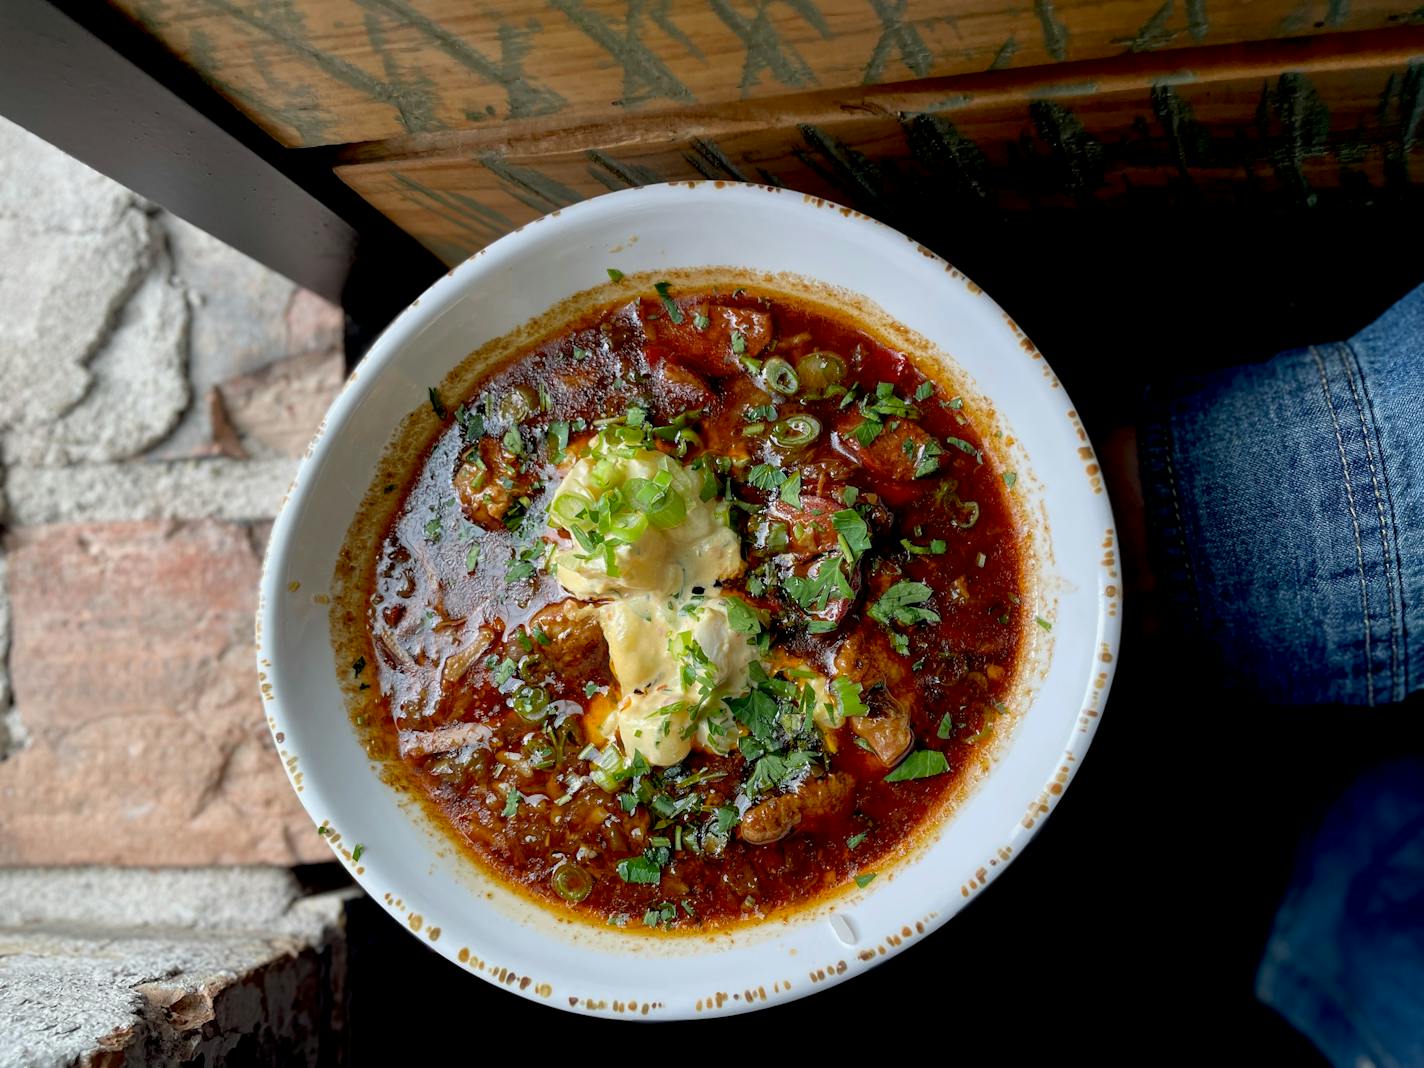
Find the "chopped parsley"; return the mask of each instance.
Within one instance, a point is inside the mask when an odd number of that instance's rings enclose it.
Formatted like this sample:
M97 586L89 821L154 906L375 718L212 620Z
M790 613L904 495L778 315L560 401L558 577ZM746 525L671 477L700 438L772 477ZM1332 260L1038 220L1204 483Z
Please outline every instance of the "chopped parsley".
M655 850L650 849L642 855L624 859L617 863L617 871L621 879L627 883L653 885L660 885L662 865L647 855Z
M732 630L754 637L761 633L763 624L756 611L743 600L733 596L727 596L724 600L727 610L728 622Z
M867 448L873 444L884 428L882 422L867 417L851 430L851 435L858 443Z
M770 464L762 463L754 466L750 471L748 477L748 483L755 488L767 491L773 490L781 486L787 479L785 472Z
M982 464L983 460L982 454L979 449L966 440L956 437L950 436L945 439L949 445L958 449L966 454L974 457L977 463Z
M862 516L855 509L848 508L835 512L830 519L837 533L842 553L848 562L853 563L871 548L871 539L868 527Z
M654 288L667 313L670 320L675 324L680 324L684 321L685 315L683 311L670 296L670 284L665 281L655 283Z
M884 778L885 782L900 782L929 777L945 773L949 770L948 762L942 752L934 750L919 750L912 753L893 771Z
M795 475L783 482L779 489L779 497L786 503L792 507L799 508L801 504L800 497L802 485L801 473L798 471Z
M934 611L921 606L933 595L932 589L924 583L912 581L899 581L889 588L869 610L869 617L887 626L892 622L905 626L910 626L923 622L938 623L941 617Z
M819 612L824 610L831 601L850 600L855 595L844 573L840 559L824 558L807 576L787 575L782 584L786 592L803 610Z

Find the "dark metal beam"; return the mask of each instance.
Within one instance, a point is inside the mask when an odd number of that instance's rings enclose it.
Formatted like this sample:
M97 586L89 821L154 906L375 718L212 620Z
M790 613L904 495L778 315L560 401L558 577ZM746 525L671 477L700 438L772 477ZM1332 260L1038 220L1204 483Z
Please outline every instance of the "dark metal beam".
M379 325L443 271L437 260L339 183L321 156L282 148L106 4L42 0L0 1L0 113L85 163L287 277Z

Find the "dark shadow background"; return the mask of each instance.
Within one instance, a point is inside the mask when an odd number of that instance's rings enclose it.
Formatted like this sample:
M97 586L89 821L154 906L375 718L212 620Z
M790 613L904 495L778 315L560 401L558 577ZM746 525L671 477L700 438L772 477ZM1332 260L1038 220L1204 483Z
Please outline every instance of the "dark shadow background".
M1394 708L1279 708L1222 688L1202 659L1170 639L1146 634L1130 601L1117 676L1096 741L1052 816L1029 848L953 921L867 974L792 1004L724 1020L640 1030L558 1012L494 987L437 955L367 899L350 910L350 1047L352 1064L387 1064L392 1038L411 1062L481 1055L482 1036L502 1035L562 1058L680 1057L712 1051L685 1043L715 1034L738 1059L781 1059L869 1043L876 1060L926 1056L952 1061L983 1041L1014 1060L1030 1051L1133 1051L1154 1061L1181 1059L1323 1065L1313 1047L1252 996L1254 971L1301 839L1356 773L1402 752L1424 752L1424 699ZM1134 417L1143 385L1198 370L1263 359L1282 349L1350 336L1424 279L1424 213L1418 200L1402 198L1335 209L1137 212L1129 208L1085 209L908 229L982 285L1032 337L1058 372L1096 442Z

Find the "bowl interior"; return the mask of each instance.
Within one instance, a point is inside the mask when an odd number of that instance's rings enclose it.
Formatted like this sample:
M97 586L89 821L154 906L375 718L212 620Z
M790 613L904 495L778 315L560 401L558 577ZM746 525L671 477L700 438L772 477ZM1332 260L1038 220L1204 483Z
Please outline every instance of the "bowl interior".
M626 190L554 214L486 248L433 286L378 339L327 416L275 526L265 568L258 624L258 659L269 722L302 802L367 891L434 948L495 982L565 1009L660 1019L739 1011L802 995L857 973L946 921L1011 861L1053 805L1089 743L1109 685L1118 640L1119 589L1112 518L1091 449L1071 404L1046 362L997 305L962 274L895 231L825 201L761 187L701 183ZM468 353L604 279L610 266L628 273L700 266L792 274L859 295L938 348L917 358L951 360L957 376L993 402L1015 470L1036 562L1035 613L1052 623L1030 652L1016 728L977 788L912 858L863 890L795 919L727 934L671 939L635 938L559 920L483 878L412 805L384 783L357 743L335 675L325 597L344 535L394 429Z

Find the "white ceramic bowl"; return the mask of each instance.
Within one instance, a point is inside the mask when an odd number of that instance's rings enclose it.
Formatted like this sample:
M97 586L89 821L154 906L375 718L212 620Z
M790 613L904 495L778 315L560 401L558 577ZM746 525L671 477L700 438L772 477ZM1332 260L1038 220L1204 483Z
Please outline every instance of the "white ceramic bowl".
M857 213L790 191L711 182L644 187L603 196L550 215L490 245L450 272L396 319L366 355L320 429L272 532L259 606L257 656L269 724L302 802L365 890L433 948L493 982L553 1006L601 1015L662 1019L733 1013L799 997L859 973L949 920L1021 851L1063 791L1090 742L1108 691L1118 644L1120 595L1113 521L1094 456L1068 397L1039 353L995 303L953 267L902 235ZM1030 646L1016 727L973 792L912 857L859 891L801 915L725 934L673 939L641 937L558 919L486 878L412 805L383 783L357 742L335 674L325 597L342 539L394 429L468 353L604 279L607 267L633 272L715 265L794 274L857 294L943 350L917 357L953 360L957 375L994 403L1012 458L1037 564L1034 612L1053 622Z

